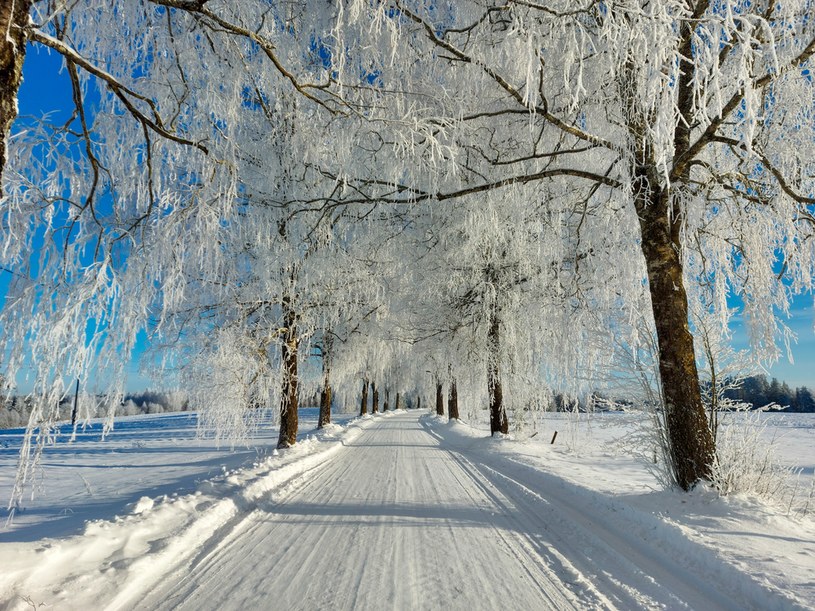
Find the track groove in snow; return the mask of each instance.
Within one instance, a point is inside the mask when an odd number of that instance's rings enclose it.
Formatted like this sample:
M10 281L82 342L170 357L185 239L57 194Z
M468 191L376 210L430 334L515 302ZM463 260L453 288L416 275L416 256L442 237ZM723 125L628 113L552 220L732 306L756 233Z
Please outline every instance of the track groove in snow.
M583 498L575 486L489 452L469 452L465 444L451 444L433 430L430 418L408 413L381 418L290 495L263 506L245 518L254 525L208 556L209 562L192 568L178 583L179 575L165 581L147 601L158 608L247 608L271 600L286 608L438 608L621 609L642 608L731 610L750 608L785 608L791 601L759 587L744 586L745 580L723 580L742 584L742 591L719 590L721 583L710 581L710 553L688 542L682 550L661 547L660 541L650 541L641 516L629 518L612 503L598 504L595 496ZM695 552L706 559L702 567L694 567ZM736 571L722 562L718 572Z
M514 526L510 530L521 534L542 558L547 558L566 584L582 594L584 606L620 609L644 608L726 610L789 610L806 608L781 592L771 590L753 581L735 567L718 558L707 549L672 531L674 527L652 515L637 512L613 499L579 487L499 452L483 450L483 439L444 437L433 430L435 417L423 417L422 424L455 458L474 472L473 481L480 479L494 487L494 497L511 499L513 504L506 517Z
M488 481L463 466L418 424L416 413L401 413L380 419L293 493L257 509L245 518L253 524L233 535L196 567L186 567L156 586L142 604L163 609L256 608L272 601L276 608L310 609L455 608L585 608L579 599L568 591L532 548L518 545L517 538L507 525L506 516L512 505L490 493Z

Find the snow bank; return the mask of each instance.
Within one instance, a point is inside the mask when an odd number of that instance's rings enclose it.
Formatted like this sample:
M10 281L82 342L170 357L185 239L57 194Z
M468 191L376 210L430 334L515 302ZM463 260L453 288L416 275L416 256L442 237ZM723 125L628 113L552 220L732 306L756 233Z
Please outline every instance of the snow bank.
M309 472L319 467L360 434L373 420L359 419L342 426L336 425L304 435L295 447L274 453L249 467L226 471L221 475L203 482L193 494L163 495L157 498L143 497L130 506L130 513L110 520L94 520L87 523L82 534L62 539L44 539L34 544L22 542L0 544L3 558L14 558L0 574L0 601L11 611L23 610L42 604L52 608L75 609L99 608L100 601L105 601L107 609L131 608L142 593L174 566L205 550L210 538L261 504L278 502L309 477Z

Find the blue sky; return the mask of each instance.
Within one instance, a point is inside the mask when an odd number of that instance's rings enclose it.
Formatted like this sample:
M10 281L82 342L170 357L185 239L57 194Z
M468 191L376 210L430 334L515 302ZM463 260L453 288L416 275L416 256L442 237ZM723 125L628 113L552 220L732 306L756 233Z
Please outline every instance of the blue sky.
M38 47L29 47L24 67L24 81L19 94L19 109L21 115L40 115L47 112L54 113L51 118L56 122L69 119L72 105L69 77L61 68L62 62L60 56ZM799 341L793 347L794 364L783 359L770 369L769 375L786 381L793 387L804 385L815 388L815 333L813 329L813 301L811 296L802 296L795 300L790 319L785 321L797 335ZM150 381L139 374L137 364L133 361L128 367L128 390L140 390L150 386ZM746 348L747 338L740 323L736 321L733 326L733 345L737 348ZM0 296L4 295L9 279L8 273L0 272ZM18 379L18 385L22 391L31 386L22 379ZM144 349L143 340L137 348L137 353Z
M71 95L70 80L67 73L62 68L61 56L53 52L49 52L40 46L29 45L24 66L24 80L19 92L18 101L21 120L25 121L25 115L40 116L49 112L52 123L62 123L70 118L73 106ZM139 374L137 361L128 363L128 372L127 389L132 391L145 389L153 386L149 379ZM18 390L22 392L31 391L32 381L26 379L27 372L21 372L17 379ZM0 271L0 297L5 295L10 279L9 273ZM145 347L144 334L141 334L136 353L141 353Z
M798 339L796 343L791 346L794 363L790 363L785 357L770 368L769 375L788 382L791 387L807 386L815 389L815 333L813 329L813 301L812 296L806 295L795 298L789 319L783 319L786 325L794 332ZM745 349L749 346L746 333L742 326L740 316L732 326L733 334L733 347L737 349Z

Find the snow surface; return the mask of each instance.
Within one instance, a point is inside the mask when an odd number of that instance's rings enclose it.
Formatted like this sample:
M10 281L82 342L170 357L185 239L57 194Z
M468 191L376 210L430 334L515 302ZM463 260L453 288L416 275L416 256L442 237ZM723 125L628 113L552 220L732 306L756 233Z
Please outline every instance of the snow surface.
M719 498L704 488L689 494L659 490L646 464L628 455L630 435L642 417L630 414L597 414L588 419L548 414L539 435L522 439L490 439L480 425L453 424L422 410L342 420L325 431L313 432L315 414L303 409L300 441L294 449L275 451L275 430L264 426L250 447L219 449L213 441L197 439L193 413L122 418L104 442L92 427L68 444L66 434L45 454L41 488L0 535L0 607L7 609L229 609L276 608L447 609L805 609L815 607L815 522L805 514L743 497ZM812 484L814 415L768 415L766 434L779 437L783 460L802 469L802 491ZM20 430L0 432L0 493L11 492Z

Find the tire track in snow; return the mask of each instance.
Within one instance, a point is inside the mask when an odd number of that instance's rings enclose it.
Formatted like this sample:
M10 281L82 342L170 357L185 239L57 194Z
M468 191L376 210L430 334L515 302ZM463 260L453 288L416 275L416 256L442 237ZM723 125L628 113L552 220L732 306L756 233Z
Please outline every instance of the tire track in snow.
M605 567L627 562L623 548L610 548L598 559L598 543L596 532L591 521L577 523L574 507L564 507L561 503L553 502L549 495L537 495L521 485L517 491L501 485L499 478L507 476L485 465L479 465L460 455L460 460L472 469L474 479L482 478L496 487L496 494L506 495L514 501L506 519L517 525L514 531L518 534L519 546L534 549L541 559L545 559L565 583L586 601L587 606L606 609L663 608L687 608L682 600L669 592L670 603L666 604L657 597L650 596L638 588L642 581L651 579L645 572L632 565L628 581L637 587L628 586L623 582L607 578ZM530 496L538 502L529 503L518 492ZM706 611L716 611L715 607L708 607Z
M551 582L562 582L564 588L569 587L581 598L580 609L587 609L596 606L605 599L597 592L588 592L583 588L574 588L568 579L571 575L565 574L552 569L559 566L534 546L526 545L524 538L517 535L519 530L515 516L518 510L515 503L496 489L478 468L470 461L459 454L451 452L451 457L458 463L459 479L464 478L479 491L480 495L470 494L472 501L477 503L481 499L490 499L494 507L499 510L493 529L495 535L503 544L506 553L512 556L530 579L536 580L536 570L547 574ZM551 608L559 608L560 601L551 597L545 588L541 587L541 596L546 599ZM462 481L462 487L467 487Z

